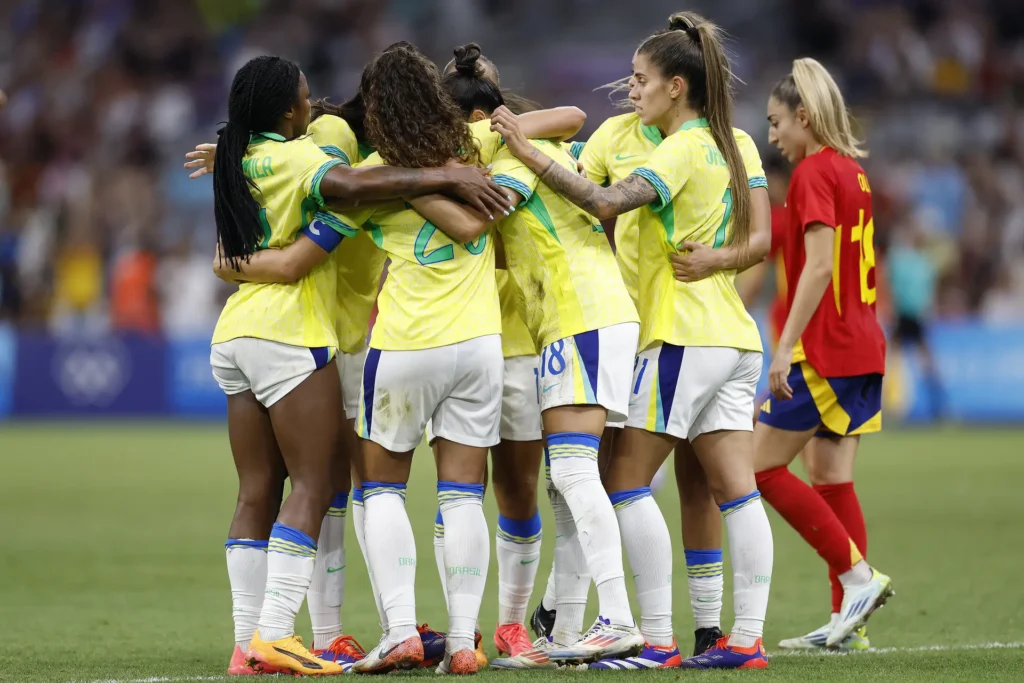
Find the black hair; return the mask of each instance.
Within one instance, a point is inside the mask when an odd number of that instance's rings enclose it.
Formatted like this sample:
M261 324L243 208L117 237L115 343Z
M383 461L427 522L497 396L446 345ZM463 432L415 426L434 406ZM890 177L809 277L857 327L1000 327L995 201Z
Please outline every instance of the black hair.
M455 48L454 70L445 74L442 80L443 87L462 110L466 117L470 116L474 110L479 110L488 115L504 104L504 98L496 82L484 76L485 70L480 62L482 55L480 46L474 42Z
M255 182L243 173L242 162L247 150L251 134L273 130L287 110L296 103L301 71L294 62L275 56L260 56L249 61L238 70L232 82L228 103L228 122L219 130L214 172L214 207L218 239L224 257L237 269L239 259L247 259L256 250L264 236L259 217L260 207L249 188L260 190Z

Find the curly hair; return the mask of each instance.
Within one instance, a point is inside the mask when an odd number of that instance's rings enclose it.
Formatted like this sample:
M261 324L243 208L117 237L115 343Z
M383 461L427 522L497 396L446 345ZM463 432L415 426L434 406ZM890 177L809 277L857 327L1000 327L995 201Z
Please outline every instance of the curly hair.
M435 65L412 46L392 48L378 56L368 68L367 88L363 93L366 109L366 132L384 161L391 165L412 168L439 167L454 159L471 165L478 162L478 146L471 134L462 111L442 87L441 80Z

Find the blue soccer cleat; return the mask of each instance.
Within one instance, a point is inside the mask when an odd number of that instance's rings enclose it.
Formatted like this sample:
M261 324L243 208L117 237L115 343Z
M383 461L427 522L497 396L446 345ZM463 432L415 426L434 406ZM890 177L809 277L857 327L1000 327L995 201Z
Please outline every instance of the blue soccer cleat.
M748 648L743 648L736 646L730 646L727 636L718 640L714 647L699 655L682 660L680 667L695 669L745 669L768 668L768 658L763 646L762 639L758 638L754 645Z
M681 655L674 639L670 646L655 646L646 643L639 655L624 658L600 660L589 665L592 669L634 670L639 669L659 669L678 668L681 664Z

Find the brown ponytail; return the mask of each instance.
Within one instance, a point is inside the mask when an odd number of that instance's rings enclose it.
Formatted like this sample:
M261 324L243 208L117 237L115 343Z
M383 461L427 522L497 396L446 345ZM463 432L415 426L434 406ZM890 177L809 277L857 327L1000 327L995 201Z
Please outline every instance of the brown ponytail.
M693 12L678 12L669 17L669 28L655 34L642 43L637 52L644 54L668 78L680 75L688 84L687 105L705 116L709 124L710 132L725 160L729 171L733 210L732 221L732 242L744 247L749 241L752 205L745 164L739 149L732 126L733 110L733 76L728 58L723 45L725 35L719 27Z

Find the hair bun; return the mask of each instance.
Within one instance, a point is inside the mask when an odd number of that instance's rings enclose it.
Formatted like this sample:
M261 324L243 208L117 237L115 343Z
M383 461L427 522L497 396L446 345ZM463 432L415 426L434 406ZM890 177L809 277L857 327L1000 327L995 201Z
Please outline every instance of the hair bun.
M482 51L479 45L475 43L470 43L458 47L454 49L455 61L455 68L458 73L468 76L479 76L479 66L478 61L482 55Z
M678 13L670 16L668 26L669 30L680 30L685 31L694 27L693 26L683 13Z

